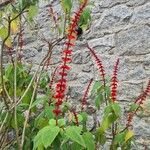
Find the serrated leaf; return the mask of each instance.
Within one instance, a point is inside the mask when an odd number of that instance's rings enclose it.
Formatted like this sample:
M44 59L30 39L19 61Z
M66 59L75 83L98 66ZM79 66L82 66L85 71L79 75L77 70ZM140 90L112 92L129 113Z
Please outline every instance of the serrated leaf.
M73 126L69 126L71 127L67 127L66 130L66 136L74 142L76 142L80 145L86 148L85 142L84 142L83 138L80 133L81 133L81 129L82 131L81 127Z
M85 142L87 149L88 150L95 150L95 145L94 138L92 134L93 133L87 132L83 134L83 138Z
M126 142L131 138L134 136L134 132L132 130L128 130L125 136L125 142Z
M38 148L40 146L44 146L46 148L52 144L52 143L55 139L60 131L60 128L56 126L50 127L51 126L47 126L45 127L39 131L37 135L35 136L34 141L34 149Z

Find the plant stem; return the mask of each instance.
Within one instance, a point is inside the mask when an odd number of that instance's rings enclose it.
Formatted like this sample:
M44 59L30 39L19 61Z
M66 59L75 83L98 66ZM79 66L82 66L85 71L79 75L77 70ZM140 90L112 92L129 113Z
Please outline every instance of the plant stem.
M21 141L21 147L23 148L25 137L26 126L29 118L31 107L32 109L32 104L34 100L38 85L38 84L40 80L41 75L43 70L48 58L51 57L52 49L54 47L49 44L49 51L45 58L46 59L43 59L42 63L43 65L38 77L37 76L37 81L36 79L35 84L33 92L29 106L28 111L27 109L27 114L25 120L23 128L23 131ZM40 68L40 65L39 66Z
M15 125L16 137L18 145L19 150L21 150L19 136L18 122L17 119L17 104L16 106L17 100L17 62L18 64L17 60L18 54L18 50L16 49L15 61L14 66L14 101L15 105L14 110L14 117Z
M1 48L0 64L0 69L1 77L2 91L2 98L7 109L9 109L9 108L6 97L5 93L4 84L4 76L3 61L3 55L4 51L5 43L9 37L10 36L10 32L11 24L10 15L8 18L8 33L4 40L3 40Z

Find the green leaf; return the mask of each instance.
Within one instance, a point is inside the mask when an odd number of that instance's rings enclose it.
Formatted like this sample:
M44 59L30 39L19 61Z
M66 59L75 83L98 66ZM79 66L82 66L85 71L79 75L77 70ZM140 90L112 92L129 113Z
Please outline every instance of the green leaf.
M46 96L42 96L44 97L39 97L32 103L31 108L32 108L38 105L39 104L44 104L44 102L49 98Z
M121 116L121 108L119 104L117 103L113 103L112 106L112 108L116 116L119 116L117 117Z
M55 106L46 106L45 110L44 110L46 117L50 118L48 119L54 118L54 115L52 111L53 111L54 107Z
M38 148L40 146L44 146L46 148L51 145L57 136L60 131L60 128L56 126L50 127L51 126L47 126L45 127L39 131L37 135L35 136L34 141L34 149Z
M112 109L111 104L107 106L104 110L104 116L108 116L107 115L112 112ZM106 117L104 117L104 118L105 118Z
M81 115L83 119L83 122L86 122L88 118L88 114L86 112L82 112Z
M70 13L71 11L72 5L72 1L70 0L61 0L61 4L63 9L65 13Z
M28 16L29 21L32 21L35 16L37 15L38 11L38 6L34 5L32 5L29 7Z
M125 139L125 132L121 132L123 133L118 133L115 137L114 142L116 143L123 144L123 143Z
M99 131L102 135L105 131L106 130L111 126L114 121L116 121L117 118L116 115L115 115L112 113L111 112L108 116L103 119L101 127L100 126Z
M19 112L17 114L17 123L19 127L23 127L24 119L25 121L24 115ZM11 121L11 125L15 130L16 128L16 126L15 119L12 119Z
M139 106L138 104L134 103L130 105L130 110L128 111L132 111L131 112L136 110Z
M3 40L7 37L8 33L8 29L5 27L1 27L0 30L0 36Z
M100 107L100 106L103 100L103 95L101 93L96 97L95 104L96 107L99 111Z
M105 88L105 92L107 96L108 99L110 99L110 96L111 90L109 86L106 86Z
M86 146L82 136L81 135L81 131L82 131L81 127L74 126L70 126L66 128L66 136L72 140L72 141L76 142L82 146L86 148Z
M58 122L58 126L60 127L65 126L65 120L63 119L59 119Z
M40 129L48 125L48 120L45 118L40 118L37 123L37 124Z
M50 119L49 121L49 125L52 126L56 126L56 120L54 119Z
M7 40L5 41L5 45L10 48L12 47L12 40L10 36L8 38L7 35L8 37L8 29L5 27L1 27L0 30L0 38L3 40L7 37Z
M93 135L89 132L87 132L83 134L83 138L85 142L85 144L87 148L87 150L95 150L95 144Z
M132 130L128 130L125 136L125 142L126 142L134 136L134 132Z
M94 84L91 92L94 93L98 92L97 91L97 89L98 89L103 85L98 81L97 80Z
M70 145L71 149L72 150L82 150L84 148L82 146L75 142Z
M98 130L96 133L96 138L102 146L103 145L106 143L106 139L107 140L105 135L100 133Z
M77 116L78 120L79 123L83 121L83 119L82 115L78 114ZM76 122L75 117L73 117L73 122Z

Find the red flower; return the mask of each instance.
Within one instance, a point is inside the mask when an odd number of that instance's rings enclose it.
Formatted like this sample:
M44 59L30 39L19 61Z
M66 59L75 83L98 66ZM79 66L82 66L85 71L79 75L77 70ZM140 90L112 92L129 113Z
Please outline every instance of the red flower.
M93 81L93 79L91 79L87 87L82 100L82 105L81 110L83 110L85 105L86 105L87 101L87 98L90 87Z
M57 117L59 115L63 112L59 109L54 109L53 112Z
M150 79L146 88L143 92L135 101L135 103L139 104L143 104L146 99L146 98L150 92Z
M66 54L71 55L72 54L72 50L65 50L63 51L65 55L66 52Z
M51 91L53 84L56 74L56 70L57 72L58 67L56 67L53 73L52 78L50 81L49 87Z
M75 123L78 127L79 125L79 123L77 114L75 110L72 110L75 120Z
M134 103L137 104L138 104L138 106L136 110L132 112L131 111L128 115L127 122L127 126L126 124L127 128L131 123L133 119L134 116L138 110L141 104L142 105L143 104L150 92L150 79L148 83L148 84L145 90L144 90L142 94L140 94L140 96L136 99Z
M65 92L67 87L66 77L69 70L71 69L67 64L71 62L72 59L71 58L72 50L71 49L74 45L75 47L75 42L74 44L76 37L76 29L78 22L80 18L81 13L82 13L85 6L86 6L87 0L85 0L81 6L80 5L79 11L76 12L74 18L73 18L68 30L69 32L67 36L67 42L65 44L66 46L64 50L63 49L62 64L60 67L60 70L59 75L60 73L61 77L57 84L56 85L56 92L55 96L54 96L56 100L56 104L55 104L57 108L57 109L54 110L56 111L62 103L65 96ZM53 112L56 114L58 113Z
M90 45L87 45L87 49L88 48L95 59L96 62L99 69L100 75L101 75L104 87L105 87L106 82L105 81L105 72L102 62L98 56L96 54L93 49L88 46Z
M117 85L118 81L117 77L118 71L119 60L118 58L114 67L113 78L112 76L111 83L111 98L114 103L116 101L117 93L117 87L118 83Z

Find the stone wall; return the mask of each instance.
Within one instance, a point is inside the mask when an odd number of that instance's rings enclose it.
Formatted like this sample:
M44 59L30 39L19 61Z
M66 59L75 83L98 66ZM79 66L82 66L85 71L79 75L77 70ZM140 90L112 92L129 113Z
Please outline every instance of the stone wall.
M68 93L73 101L73 104L78 106L83 94L84 90L88 83L91 78L98 79L99 75L96 66L95 62L92 60L89 52L85 45L88 40L89 44L101 58L106 69L107 75L111 75L113 68L115 62L118 57L120 58L119 77L119 83L118 100L122 105L122 107L126 107L126 105L133 101L135 97L139 95L146 85L147 82L150 77L150 0L94 0L95 4L92 14L92 21L90 29L84 32L83 36L83 40L78 40L77 45L74 50L73 57L71 65L73 69L70 72L68 76L69 84L70 88ZM41 9L37 21L39 25L36 29L32 29L30 32L25 34L25 40L26 46L24 50L25 57L28 61L32 61L36 68L36 66L44 55L48 48L45 44L37 38L37 35L41 35L46 37L48 39L54 38L50 31L50 23L48 12L46 7L43 7L47 4L41 2ZM135 117L135 132L139 143L149 145L150 149L150 112L149 108L150 104L150 100L146 105L143 106L145 114ZM54 51L53 56L51 70L60 63L60 54L62 47L60 44ZM53 4L55 10L60 11L60 7L59 2L55 0ZM142 146L137 149L144 149ZM89 103L94 103L91 99Z

